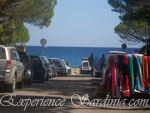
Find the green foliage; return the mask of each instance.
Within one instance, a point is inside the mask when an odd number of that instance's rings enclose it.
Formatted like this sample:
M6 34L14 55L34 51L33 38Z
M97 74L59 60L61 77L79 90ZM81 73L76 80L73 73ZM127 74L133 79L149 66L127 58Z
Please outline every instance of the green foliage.
M0 0L0 44L7 45L16 43L21 42L27 42L29 39L29 35L28 31L25 27L23 23L29 23L40 27L40 28L49 26L51 22L51 20L54 14L54 8L57 3L57 0Z
M134 44L142 42L144 43L148 37L146 36L150 36L150 27L146 26L146 22L139 21L135 21L133 22L129 24L128 24L121 22L115 29L115 31L121 38L122 39L125 41L126 41L130 44Z
M53 9L54 11L54 6L56 5L57 1L55 0L2 0L0 3L0 16L8 20L18 21L33 24L37 26L44 27L42 26L48 27L50 25L51 21L52 18L54 14Z
M19 22L11 21L12 22L6 21L1 24L0 25L0 44L3 45L7 45L14 44L20 42L25 42L29 41L29 35L28 31L25 27L23 23Z
M150 1L148 0L108 0L108 2L113 8L112 10L116 12L120 13L120 19L123 21L144 21L148 20L146 21L150 22Z
M121 39L125 40L133 44L139 43L141 42L145 42L148 37L149 39L150 33L150 1L148 0L108 0L108 3L113 7L112 11L114 11L120 13L119 19L120 18L122 22L115 28L115 32L121 37Z

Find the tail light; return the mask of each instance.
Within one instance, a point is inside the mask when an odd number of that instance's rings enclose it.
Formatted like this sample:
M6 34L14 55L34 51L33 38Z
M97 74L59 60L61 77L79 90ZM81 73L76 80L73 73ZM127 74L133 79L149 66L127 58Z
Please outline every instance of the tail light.
M7 60L6 63L6 74L9 74L12 66L12 64L11 60Z

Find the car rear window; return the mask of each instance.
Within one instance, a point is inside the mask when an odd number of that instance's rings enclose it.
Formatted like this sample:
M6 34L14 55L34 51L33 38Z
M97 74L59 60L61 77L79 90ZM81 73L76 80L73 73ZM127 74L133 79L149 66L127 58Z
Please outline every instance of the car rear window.
M51 59L48 59L51 65L53 63Z
M29 63L29 59L27 55L25 54L19 54L20 56L21 61L27 63Z
M86 67L88 67L88 65L89 67L88 62L83 62L83 66Z
M0 48L0 59L6 59L6 55L5 50L4 48Z
M57 59L53 59L54 64L58 65L61 64L59 60Z
M40 58L35 56L31 56L31 62L33 66L37 66L42 64Z

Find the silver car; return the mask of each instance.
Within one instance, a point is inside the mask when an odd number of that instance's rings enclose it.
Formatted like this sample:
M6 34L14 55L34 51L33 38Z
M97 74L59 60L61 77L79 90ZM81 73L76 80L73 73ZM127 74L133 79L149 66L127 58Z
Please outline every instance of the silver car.
M66 69L66 73L69 74L71 74L71 67L67 61L63 59L62 58L62 62L64 63Z
M16 84L18 87L18 88L22 88L23 86L23 81L24 77L23 75L24 71L24 67L22 63L21 64L19 56L16 49L17 48L11 47L7 47L0 45L0 87L2 87L6 86L8 92L14 92L16 88Z
M61 59L57 58L52 58L52 60L56 67L57 74L63 76L67 75L66 74L66 69L64 64Z

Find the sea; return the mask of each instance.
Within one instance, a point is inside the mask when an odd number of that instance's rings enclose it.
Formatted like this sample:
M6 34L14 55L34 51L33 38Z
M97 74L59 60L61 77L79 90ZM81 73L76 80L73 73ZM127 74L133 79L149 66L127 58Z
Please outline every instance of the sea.
M95 62L100 62L97 60L99 60L102 54L104 54L106 58L108 55L108 51L123 51L122 48L118 48L112 47L114 48L106 47L108 48L104 47L60 47L48 46L50 47L45 47L44 51L44 55L48 57L49 58L58 58L66 60L71 66L73 68L77 68L81 65L81 61L83 57L89 57L92 52L94 53ZM40 55L42 54L42 47L40 46L27 46L27 51L29 54ZM124 50L125 52L130 53L134 53L139 49L137 48L128 48Z

